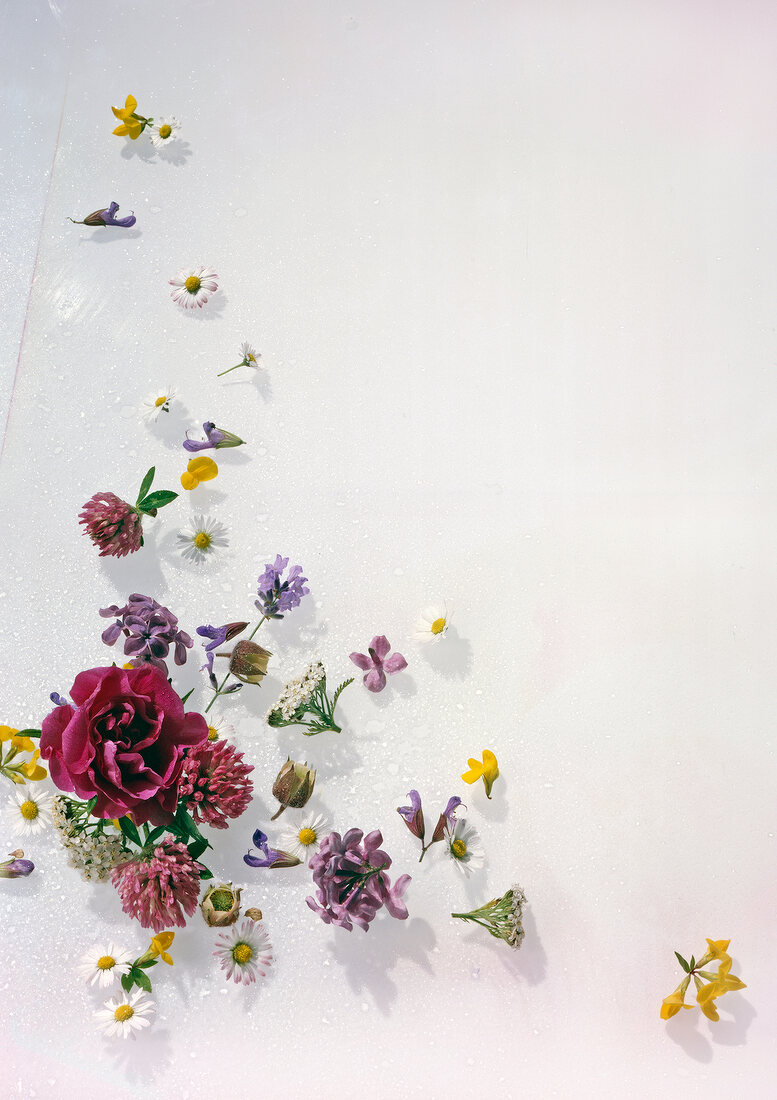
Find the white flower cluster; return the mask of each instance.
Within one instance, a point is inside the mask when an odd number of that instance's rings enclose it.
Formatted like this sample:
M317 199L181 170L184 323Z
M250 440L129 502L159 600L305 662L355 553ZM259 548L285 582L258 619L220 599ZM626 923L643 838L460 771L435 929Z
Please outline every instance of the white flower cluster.
M121 834L110 834L90 835L80 832L68 816L66 801L58 796L54 801L52 809L52 819L63 846L68 851L68 864L79 872L85 881L105 880L114 866L128 858L130 852L125 848Z
M267 716L279 711L285 721L291 720L297 710L309 701L313 693L325 676L325 669L320 659L313 659L300 677L287 683L280 697Z
M511 887L512 900L511 898L511 912L508 917L511 929L506 941L514 948L520 948L524 938L525 932L522 923L523 908L527 900L522 888L516 884Z

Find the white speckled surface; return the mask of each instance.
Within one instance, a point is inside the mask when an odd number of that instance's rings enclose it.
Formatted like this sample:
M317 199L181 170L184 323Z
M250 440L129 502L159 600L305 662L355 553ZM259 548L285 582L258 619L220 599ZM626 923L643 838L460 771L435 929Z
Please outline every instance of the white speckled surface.
M105 4L32 2L3 9L3 94L35 128L5 128L3 240L14 284L2 323L2 412L15 383L2 464L0 574L3 657L2 723L39 725L51 690L67 692L77 671L110 660L97 609L141 590L171 607L186 628L250 616L256 575L276 551L302 563L313 591L305 606L265 632L276 658L273 680L222 705L256 770L257 798L243 820L215 839L214 872L245 884L244 901L262 907L278 958L270 978L254 991L226 985L209 953L214 934L197 918L175 938L175 969L154 976L160 1018L139 1042L111 1045L91 1030L94 997L80 986L72 965L90 944L110 935L141 951L146 933L123 916L112 888L82 884L50 837L24 845L39 868L29 880L0 883L4 962L0 983L2 1097L336 1096L673 1097L771 1094L775 1005L774 762L775 302L774 125L777 17L770 5L446 2ZM316 802L340 827L382 828L395 871L412 873L407 923L378 918L367 936L327 928L303 904L311 884L306 871L254 872L241 862L254 827L268 824L271 779L288 752L319 767ZM158 515L142 552L125 561L98 560L75 522L81 503L99 489L130 495L153 462L159 487L176 487L183 467L182 433L209 418L245 437L249 447L219 454L220 476ZM262 722L280 686L318 650L333 680L350 673L347 654L383 631L410 663L377 697L355 684L343 697L344 733L309 739ZM488 852L486 867L466 883L434 849L419 868L415 843L394 810L417 785L429 810L459 792ZM706 937L728 937L747 990L725 997L718 1026L689 1013L662 1024L659 1002L678 982L672 950L698 954ZM530 898L526 945L519 954L448 918L451 910L489 899L518 879ZM185 125L178 159L113 137L110 109L131 91L150 113L176 113ZM204 570L178 558L174 538L190 512L206 510L231 526L231 547ZM189 261L215 265L223 288L200 315L184 315L169 300L167 279ZM423 653L411 639L418 609L439 596L455 603L455 629L438 650ZM502 769L492 802L458 780L468 757L490 746ZM66 222L114 200L139 216L134 230L93 230ZM172 383L179 391L174 414L153 430L138 413L150 390ZM263 370L215 379L247 337L261 350ZM204 701L195 657L174 682Z

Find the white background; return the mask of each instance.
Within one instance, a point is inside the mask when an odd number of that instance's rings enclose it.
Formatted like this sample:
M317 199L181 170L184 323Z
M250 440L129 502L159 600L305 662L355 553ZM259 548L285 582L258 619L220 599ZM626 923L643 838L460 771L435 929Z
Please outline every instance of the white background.
M93 997L72 970L82 951L107 936L141 952L147 935L123 915L112 888L83 884L50 836L24 845L38 867L31 879L0 883L3 1097L309 1096L687 1097L773 1094L774 934L775 371L777 14L768 2L256 2L4 2L1 10L4 282L2 413L11 405L2 464L2 723L39 726L52 689L67 693L77 671L110 661L97 609L141 590L171 607L186 628L251 616L257 573L278 551L303 565L313 595L262 639L275 654L273 677L222 706L255 769L256 802L215 845L214 872L245 884L244 902L263 908L278 962L259 989L227 986L210 955L214 933L196 916L174 941L175 969L154 972L158 1020L137 1043L111 1044L92 1031ZM255 827L269 824L271 780L288 753L319 767L315 804L341 829L381 827L397 873L411 872L407 923L379 917L367 935L328 928L305 906L307 871L250 871L241 861ZM218 456L221 474L148 523L146 549L127 560L99 559L75 522L82 502L99 489L131 497L152 463L159 488L176 488L184 466L183 433L210 418L250 442ZM375 697L356 684L343 696L344 733L305 740L297 729L270 731L262 715L315 650L337 681L374 633L385 633L410 665ZM417 786L431 820L453 792L464 796L487 853L485 869L464 883L438 846L418 867L416 843L394 811ZM659 1004L680 980L672 949L701 954L705 936L731 939L736 971L749 987L722 1000L716 1026L693 1010L663 1024ZM515 880L530 897L526 943L519 953L448 916L503 892ZM178 157L112 136L111 109L132 91L143 114L176 114L184 124ZM190 513L204 510L231 527L231 547L201 570L180 561L174 538ZM215 266L223 288L196 317L174 307L166 280L183 264ZM418 610L439 597L455 604L455 630L430 654L411 638ZM502 768L492 802L458 779L467 759L489 746ZM139 217L134 230L91 230L69 222L115 200ZM171 383L179 391L173 413L153 430L139 419L144 398ZM263 369L216 378L245 338L261 350ZM205 701L196 652L174 683Z

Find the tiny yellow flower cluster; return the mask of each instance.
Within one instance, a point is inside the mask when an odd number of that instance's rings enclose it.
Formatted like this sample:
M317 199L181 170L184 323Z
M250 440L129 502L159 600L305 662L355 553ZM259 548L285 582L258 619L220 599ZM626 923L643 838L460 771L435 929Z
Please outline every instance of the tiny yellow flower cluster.
M189 461L186 472L181 476L181 483L185 490L194 490L201 482L214 479L218 473L218 466L210 457L200 456Z
M691 978L693 978L697 993L697 1003L704 1015L712 1021L719 1021L719 1016L714 1002L717 998L730 991L746 988L745 984L737 977L731 974L732 959L727 952L730 940L721 940L715 941L707 939L709 950L697 963L692 956L689 964L678 954L678 958L686 974L676 990L663 1000L660 1012L661 1019L667 1020L677 1014L682 1008L691 1009L692 1005L683 1003ZM703 969L715 960L720 964L716 973Z
M20 734L18 730L8 726L0 725L0 746L10 742L6 751L0 750L0 773L16 784L23 784L27 782L41 780L47 776L46 770L37 763L40 752L30 737ZM29 760L16 759L20 753L31 753Z

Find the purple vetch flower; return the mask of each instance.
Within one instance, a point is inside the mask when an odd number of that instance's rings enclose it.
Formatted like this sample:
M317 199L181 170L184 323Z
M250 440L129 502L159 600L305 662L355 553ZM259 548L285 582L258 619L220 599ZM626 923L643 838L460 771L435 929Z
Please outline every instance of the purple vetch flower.
M261 856L252 855L250 850L243 858L245 863L252 867L278 869L300 865L301 860L287 852L270 848L267 836L258 828L253 835L253 844L261 851Z
M417 790L412 790L407 794L411 801L411 805L407 807L398 807L397 811L404 820L411 833L423 842L425 834L425 827L423 813L420 796Z
M175 664L184 665L187 657L186 650L192 648L194 642L187 633L178 629L178 619L171 611L150 597L138 593L129 595L126 606L119 608L116 604L100 610L100 615L105 618L116 616L116 621L103 631L102 640L106 645L113 646L121 634L125 634L124 653L131 658L133 667L151 663L167 676L168 670L165 659L173 645Z
M183 447L189 452L197 452L208 449L215 449L240 446L245 442L233 433L217 428L213 422L205 421L202 426L207 438L204 442L189 440L187 431L187 437L183 443Z
M210 644L205 645L206 659L206 664L201 667L201 671L207 668L210 676L213 670L213 662L216 649L242 632L247 626L248 622L234 622L218 627L210 625L204 625L196 628L196 633L204 638L210 639Z
M136 223L136 218L133 213L123 218L118 219L114 216L119 208L119 204L115 202L111 202L108 208L101 209L89 214L86 218L81 221L77 221L71 218L69 220L75 224L84 224L92 227L103 226L109 226L129 228Z
M285 580L281 579L290 559L277 555L274 564L267 564L264 571L258 579L258 590L259 600L255 601L255 605L266 618L282 619L286 613L300 604L302 597L311 591L304 586L307 578L302 575L302 567L298 565L291 568Z
M410 875L401 875L393 886L386 871L391 865L391 859L380 847L383 841L381 832L377 829L366 836L358 829L351 829L343 837L335 831L324 839L319 852L310 859L310 865L317 890L317 900L310 896L306 898L307 905L324 921L351 930L354 924L366 931L378 911L385 905L390 915L398 919L406 919L409 913L401 897L410 881Z
M27 877L34 869L34 862L23 858L24 854L23 850L18 850L11 853L9 859L0 863L0 878L6 878Z
M387 657L391 647L386 637L382 635L373 637L367 655L353 651L348 657L364 672L363 682L370 691L376 693L382 691L386 684L386 674L393 674L407 668L407 662L403 656L397 652Z

